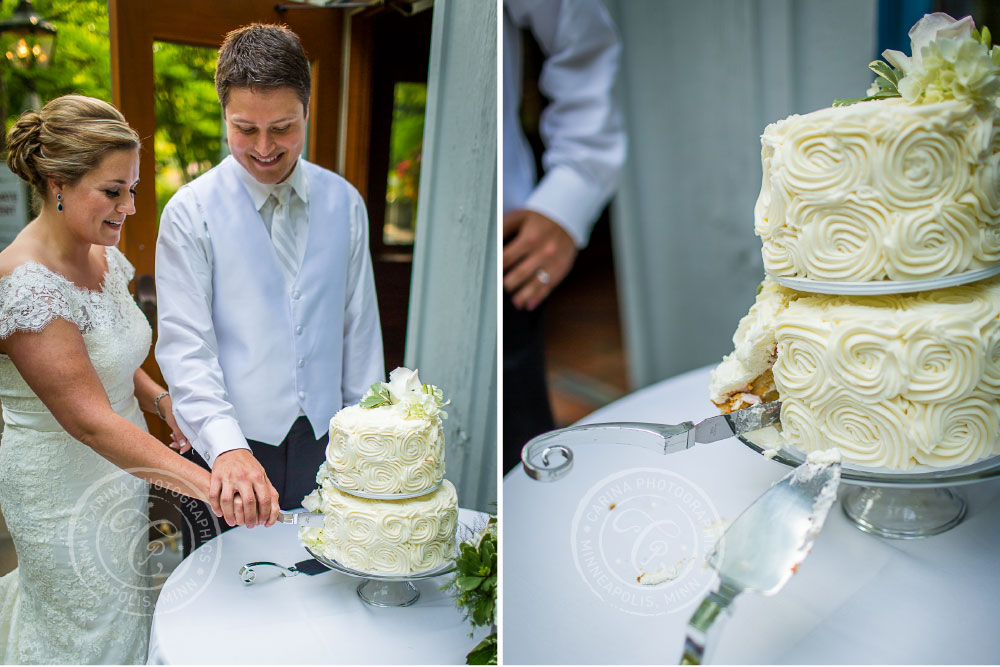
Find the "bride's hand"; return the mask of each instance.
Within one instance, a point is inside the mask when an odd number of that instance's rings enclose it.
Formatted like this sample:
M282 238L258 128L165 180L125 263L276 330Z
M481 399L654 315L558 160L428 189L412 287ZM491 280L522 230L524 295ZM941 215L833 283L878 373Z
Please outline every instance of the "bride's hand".
M164 420L170 428L171 434L171 440L169 447L178 451L182 455L191 449L191 445L179 427L174 416L172 409L166 412Z

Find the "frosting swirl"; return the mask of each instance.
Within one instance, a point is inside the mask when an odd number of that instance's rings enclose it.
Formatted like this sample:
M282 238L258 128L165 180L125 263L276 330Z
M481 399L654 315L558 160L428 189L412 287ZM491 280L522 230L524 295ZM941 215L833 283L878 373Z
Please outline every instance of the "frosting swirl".
M969 190L971 182L971 165L975 163L974 150L978 151L976 135L955 134L953 123L961 120L953 117L960 114L931 115L913 113L897 115L896 131L892 139L884 144L880 160L882 167L877 173L887 205L901 209L922 208L936 202L953 201L962 193ZM965 117L973 113L972 107L967 105ZM966 129L960 125L958 132Z
M875 200L857 200L835 205L800 205L796 207L802 226L798 243L790 250L796 267L806 275L823 280L845 280L862 281L871 280L885 274L886 260L882 241L889 233L889 212Z
M886 271L889 278L895 280L910 280L951 274L975 265L973 253L980 239L980 231L977 227L973 212L969 207L944 204L931 206L929 211L905 217L905 223L890 227L889 243L897 252L889 253Z
M915 448L906 428L907 421L904 402L900 399L891 399L874 402L863 402L854 396L842 390L828 398L818 409L820 429L834 445L840 449L845 460L864 465L908 469L912 467ZM804 447L809 451L818 447Z
M777 328L778 344L777 359L772 369L776 385L781 395L793 395L804 399L813 398L827 390L826 343L829 336L829 327L821 322L791 322L786 319L779 319Z
M914 416L914 428L921 436L921 442L914 454L915 460L919 463L932 466L947 466L971 463L991 453L992 446L1000 437L1000 416L997 409L997 398L985 395L973 395L955 403L929 404L918 404Z
M835 327L828 342L827 351L831 366L830 375L837 378L837 384L848 388L859 396L876 399L891 398L903 392L906 386L906 378L901 368L900 359L903 346L894 333L860 318L856 320L845 320Z
M921 323L914 324L904 335L906 343L903 351L906 367L910 369L910 381L905 395L912 400L928 402L949 400L963 397L973 390L982 376L983 362L978 332L966 323L957 322L946 327L936 323Z

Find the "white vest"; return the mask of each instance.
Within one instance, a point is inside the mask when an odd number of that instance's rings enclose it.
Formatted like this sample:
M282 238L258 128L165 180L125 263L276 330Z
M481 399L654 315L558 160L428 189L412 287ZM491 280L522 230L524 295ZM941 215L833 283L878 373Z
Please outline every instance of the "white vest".
M206 222L214 259L212 286L213 323L229 402L234 406L240 426L246 438L276 445L284 439L302 407L317 438L326 432L332 415L343 406L341 388L346 279L350 248L349 187L340 176L304 160L300 163L309 184L308 243L299 271L291 286L287 284L267 230L237 174L238 165L231 156L190 184Z

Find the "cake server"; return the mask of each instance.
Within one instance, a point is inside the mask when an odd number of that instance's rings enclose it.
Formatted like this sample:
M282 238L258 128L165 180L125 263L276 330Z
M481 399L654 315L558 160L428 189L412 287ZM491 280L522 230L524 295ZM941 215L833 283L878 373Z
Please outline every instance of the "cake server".
M324 515L321 513L297 512L291 513L279 512L278 519L278 523L291 524L308 527L315 527L320 528L324 527Z
M780 401L771 401L705 419L697 424L686 422L676 425L630 422L601 423L567 427L542 434L529 441L522 450L521 457L525 472L534 479L541 481L553 481L562 477L572 469L573 453L569 445L592 444L622 444L639 446L666 454L684 450L696 444L713 442L756 430L777 423L780 417ZM551 460L552 453L562 455L561 460Z
M709 565L718 571L719 579L717 588L704 599L689 621L681 664L701 664L707 648L713 648L718 635L716 621L741 592L751 591L770 596L778 592L790 578L811 549L835 500L841 472L840 463L809 456L807 462L793 469L760 497L734 521L707 557Z

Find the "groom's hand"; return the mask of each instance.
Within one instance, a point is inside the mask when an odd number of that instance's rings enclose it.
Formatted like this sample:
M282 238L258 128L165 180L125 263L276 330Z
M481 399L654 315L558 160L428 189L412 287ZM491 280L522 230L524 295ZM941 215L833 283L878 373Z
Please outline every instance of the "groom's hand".
M211 472L210 503L213 510L217 515L221 515L229 526L244 525L251 527L258 525L271 526L277 521L279 509L279 500L277 492L271 484L262 466L247 449L235 449L223 453L217 457Z

